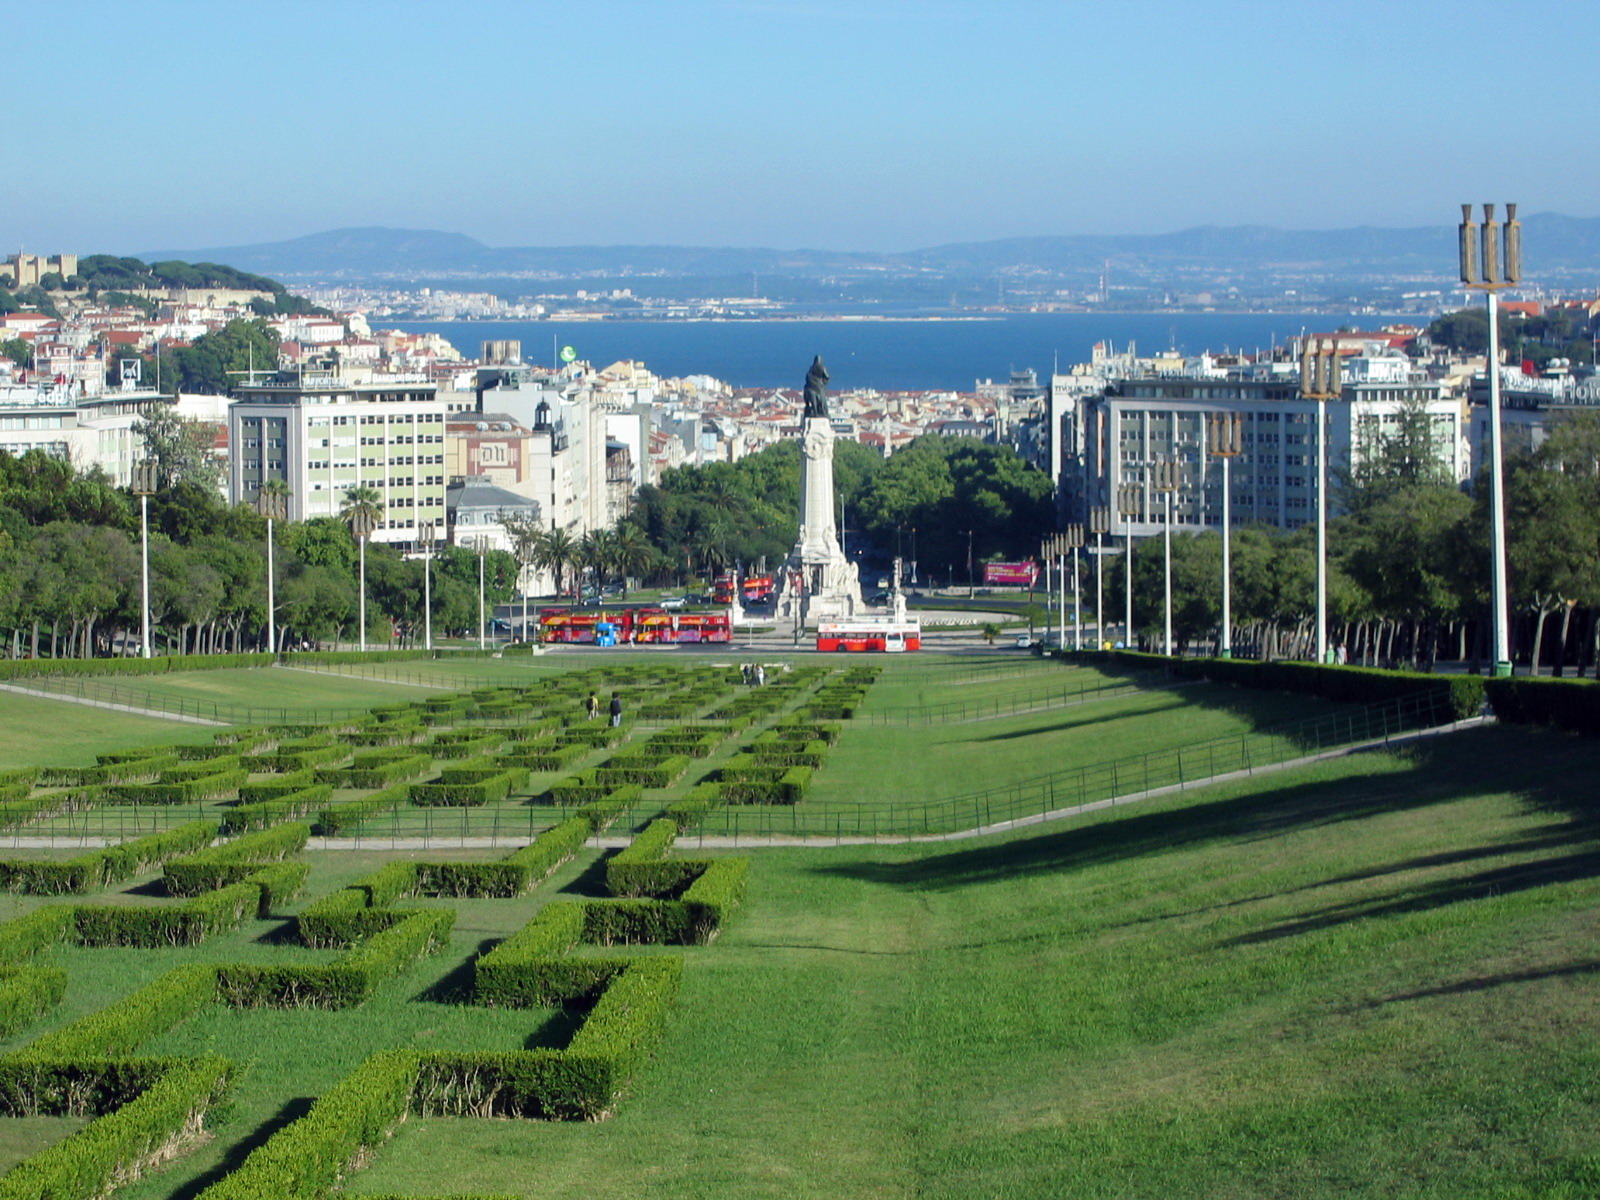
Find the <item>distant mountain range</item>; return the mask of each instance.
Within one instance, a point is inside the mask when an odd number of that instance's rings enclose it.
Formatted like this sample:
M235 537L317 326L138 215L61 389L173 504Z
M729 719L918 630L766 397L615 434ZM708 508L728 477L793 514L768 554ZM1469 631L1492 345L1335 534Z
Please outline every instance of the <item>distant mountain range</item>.
M1394 276L1452 277L1456 260L1454 225L1395 229L1364 228L1318 231L1280 230L1262 226L1198 227L1165 234L1040 236L938 246L902 253L873 253L799 249L661 246L554 246L492 247L460 233L375 227L340 229L279 242L141 253L144 260L212 261L295 281L387 282L461 278L678 276L723 278L753 273L807 277L884 271L964 277L1036 272L1078 279L1099 272L1105 263L1143 278L1172 274L1190 285L1205 275L1306 273L1332 278ZM1600 219L1536 213L1523 221L1528 273L1564 275L1600 269Z

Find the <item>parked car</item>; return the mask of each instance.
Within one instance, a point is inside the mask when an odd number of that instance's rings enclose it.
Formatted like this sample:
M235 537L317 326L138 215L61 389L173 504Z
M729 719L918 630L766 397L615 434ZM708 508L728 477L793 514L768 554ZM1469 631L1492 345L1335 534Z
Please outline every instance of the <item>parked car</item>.
M893 593L888 591L880 591L870 596L867 602L872 605L877 606L887 606L891 604L893 599Z
M668 610L681 610L687 607L688 601L686 597L680 596L671 596L667 597L662 597L658 602L659 607Z

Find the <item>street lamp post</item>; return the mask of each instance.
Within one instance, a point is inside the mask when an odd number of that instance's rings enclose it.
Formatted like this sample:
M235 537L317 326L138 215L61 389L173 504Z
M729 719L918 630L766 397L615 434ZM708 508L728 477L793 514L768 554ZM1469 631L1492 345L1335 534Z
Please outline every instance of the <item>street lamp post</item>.
M1337 339L1326 345L1319 339L1314 352L1308 342L1302 346L1300 387L1302 398L1316 403L1317 507L1316 639L1316 663L1328 662L1327 639L1327 558L1326 535L1327 459L1326 402L1338 398L1343 393Z
M431 653L433 649L431 614L431 556L437 537L437 527L435 522L428 521L418 524L418 538L422 545L424 553L424 607L425 649Z
M157 476L157 465L153 460L143 460L133 467L132 490L140 499L141 521L141 657L147 659L151 657L149 559L148 498L156 490Z
M365 549L376 522L373 516L366 512L358 512L352 518L352 527L358 543L359 579L359 627L360 651L367 651L367 620L366 616L367 600L365 562Z
M480 652L486 648L485 589L485 564L488 547L487 537L481 536L476 539L475 547L478 559L479 595L479 628L478 639Z
M1172 579L1171 534L1174 512L1174 498L1178 488L1178 464L1171 458L1154 463L1154 490L1164 495L1165 501L1163 526L1165 567L1164 572L1164 653L1171 658L1174 651L1172 620Z
M1104 648L1105 640L1103 617L1103 537L1109 526L1109 511L1105 506L1091 508L1089 524L1095 538L1095 563L1096 601L1095 607L1096 627L1096 649Z
M1208 418L1208 452L1221 460L1222 516L1222 599L1221 626L1218 651L1219 657L1226 659L1232 656L1231 622L1231 459L1242 452L1242 413L1225 413Z
M1125 549L1125 614L1124 645L1127 650L1135 649L1133 631L1133 551L1134 541L1132 526L1141 513L1141 498L1139 484L1124 483L1118 487L1118 512L1124 523Z
M1080 551L1084 544L1084 526L1080 524L1070 524L1066 527L1063 539L1064 547L1072 552L1072 574L1074 629L1074 651L1082 652L1081 590L1079 584L1079 573ZM1063 620L1065 604L1065 565L1063 561Z
M1507 220L1503 227L1495 220L1493 204L1483 204L1484 221L1481 227L1471 220L1471 204L1463 204L1459 236L1460 280L1468 288L1485 291L1488 321L1487 369L1490 405L1490 444L1494 676L1508 676L1513 672L1509 645L1505 514L1497 292L1518 283L1522 273L1520 224L1516 218L1516 203L1507 203Z
M287 507L287 496L280 491L262 490L257 493L257 505L259 513L266 519L267 597L267 614L268 652L277 654L277 641L275 617L274 521L285 519Z

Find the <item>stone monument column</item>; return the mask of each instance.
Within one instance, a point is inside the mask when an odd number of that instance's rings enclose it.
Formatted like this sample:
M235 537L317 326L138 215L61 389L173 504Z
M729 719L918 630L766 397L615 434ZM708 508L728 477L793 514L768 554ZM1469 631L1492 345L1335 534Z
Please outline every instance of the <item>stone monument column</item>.
M798 538L786 564L784 589L778 602L778 615L795 619L797 612L802 623L813 626L822 620L854 617L863 610L857 568L846 560L839 543L835 514L835 495L833 475L833 432L825 387L829 377L819 355L807 373L802 431L802 490Z

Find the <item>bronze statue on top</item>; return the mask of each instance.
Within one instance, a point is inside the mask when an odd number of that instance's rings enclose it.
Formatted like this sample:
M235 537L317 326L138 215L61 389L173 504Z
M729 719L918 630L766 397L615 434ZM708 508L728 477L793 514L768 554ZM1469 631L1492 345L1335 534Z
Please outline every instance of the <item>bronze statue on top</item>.
M807 372L804 388L804 418L818 417L826 419L830 418L826 385L830 378L819 354Z

